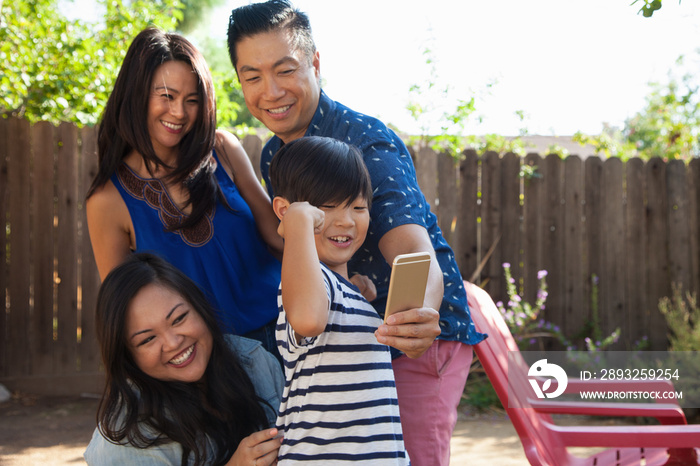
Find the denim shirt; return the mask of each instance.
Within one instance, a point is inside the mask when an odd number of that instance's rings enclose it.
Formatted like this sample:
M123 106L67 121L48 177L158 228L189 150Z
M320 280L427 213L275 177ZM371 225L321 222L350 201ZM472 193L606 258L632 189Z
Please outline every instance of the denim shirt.
M252 381L258 396L271 406L263 404L270 428L274 426L277 416L277 412L281 399L284 380L280 364L274 356L265 350L259 342L238 336L227 335L226 339L233 352L237 354L244 369ZM164 465L181 465L182 448L179 443L173 442L162 445L146 448L137 448L129 444L123 445L116 445L104 438L97 427L83 456L89 465L107 466L128 465L141 466ZM209 440L208 447L213 454L214 444ZM190 455L188 464L193 464L194 456Z
M305 136L325 136L340 140L358 147L361 151L371 177L373 192L370 223L367 238L348 265L350 275L359 273L367 276L374 282L377 289L377 298L371 303L380 315L384 314L391 268L384 259L379 249L379 242L383 235L396 227L406 224L416 224L425 228L429 234L443 275L444 295L439 311L441 332L439 339L457 341L472 345L481 341L487 336L477 332L471 319L462 278L453 253L438 227L437 220L418 185L413 161L403 141L380 121L375 118L358 113L330 99L322 90L317 108ZM269 165L274 155L283 143L276 135L266 143L261 156L261 172L270 191Z

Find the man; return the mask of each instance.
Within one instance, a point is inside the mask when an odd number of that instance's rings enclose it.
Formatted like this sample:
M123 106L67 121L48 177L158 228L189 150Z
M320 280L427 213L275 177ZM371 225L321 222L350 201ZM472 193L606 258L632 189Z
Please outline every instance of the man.
M452 252L440 232L437 221L418 186L411 157L402 141L379 120L360 114L327 97L320 87L320 59L313 40L308 17L284 0L273 0L237 8L231 12L228 34L228 45L232 63L240 80L247 107L275 136L263 147L261 169L266 182L270 187L268 171L270 161L281 145L304 136L316 135L336 138L356 146L361 150L372 179L373 195L370 226L366 241L349 265L350 274L366 275L376 284L377 298L371 302L381 315L384 310L392 261L397 254L428 250L433 257L424 307L394 314L376 331L378 341L399 350L393 362L404 436L407 449L413 465L449 465L449 441L456 422L457 408L473 356L471 346L486 337L476 331L470 317L462 281Z

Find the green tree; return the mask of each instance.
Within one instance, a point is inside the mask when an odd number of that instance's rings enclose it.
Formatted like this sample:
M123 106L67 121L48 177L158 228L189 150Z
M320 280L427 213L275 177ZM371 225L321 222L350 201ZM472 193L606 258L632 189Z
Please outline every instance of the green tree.
M436 150L445 150L452 154L460 154L466 143L463 133L466 123L475 111L475 97L471 96L467 99L459 99L455 100L451 97L452 89L449 85L440 85L434 54L431 48L426 47L423 52L426 64L429 68L429 76L424 83L412 85L409 90L409 102L406 107L412 117L420 126L421 135L413 141L423 145L428 145ZM428 122L440 121L441 131L439 135L429 135L430 127ZM447 111L443 109L453 106L454 110Z
M687 57L682 56L677 59L676 65L668 74L668 79L665 83L655 82L650 83L650 92L647 96L645 107L626 121L624 130L606 126L600 135L594 136L577 133L573 138L583 145L590 144L596 148L598 154L608 157L619 157L625 159L632 157L639 157L645 159L656 157L687 160L700 155L700 80L696 71L700 65L700 48L690 61Z
M203 13L224 0L207 0L201 3L191 0L98 0L104 12L102 20L95 24L77 20L67 20L58 9L58 0L16 0L12 2L0 2L0 58L3 64L3 72L0 76L0 114L23 117L32 122L44 120L57 124L62 121L74 122L80 125L93 125L99 120L126 52L133 38L144 28L151 25L170 31L175 31L179 24L202 17ZM243 128L260 125L247 111L239 84L230 63L224 42L208 39L200 48L212 70L217 100L217 122L220 126Z
M250 127L262 127L261 123L253 117L246 107L241 87L235 72L231 64L226 42L209 36L205 36L197 40L197 45L202 52L212 72L217 100L217 125L221 127L227 127L240 136L248 132Z
M651 83L651 92L646 99L646 107L627 121L624 135L629 142L635 145L638 152L643 158L660 157L671 159L687 159L700 156L700 99L697 72L687 72L678 78L670 72L667 84ZM681 69L686 57L681 56L676 62Z
M98 29L82 21L68 21L58 10L56 0L17 0L12 2L3 2L0 12L0 59L3 64L3 73L0 77L0 113L27 118L31 121L48 120L55 124L61 121L73 121L80 124L95 124L112 89L112 85L129 44L138 32L150 24L171 30L182 15L180 0L136 0L129 2L113 0L103 2L105 8L104 27Z
M209 15L214 8L223 4L225 0L181 0L183 13L182 19L177 23L177 30L187 34L192 32L199 27L199 25L203 23L207 15Z
M637 14L641 13L645 17L649 17L653 16L654 12L658 10L662 7L662 0L635 0L631 4L636 4L641 1L642 4Z
M639 155L635 145L627 140L623 133L619 128L604 124L604 128L600 135L594 136L587 135L580 132L575 133L571 139L583 146L588 145L593 146L596 154L605 157L617 157L626 160L631 157Z
M643 16L648 18L653 16L654 12L658 11L662 6L662 0L633 0L632 5L642 2L641 6L637 14L642 14ZM679 4L682 2L679 0Z
M441 85L433 51L427 46L423 52L426 64L429 68L429 77L421 84L413 84L409 90L409 102L406 107L412 117L420 126L421 136L411 138L411 143L430 147L434 150L447 152L457 159L466 148L474 149L478 152L493 151L500 153L512 152L521 155L525 155L525 145L520 137L510 138L494 134L479 136L466 134L467 123L473 120L479 125L482 121L482 117L475 114L477 107L477 97L489 92L496 82L489 82L482 93L474 93L466 99L454 98L454 89L449 85ZM436 135L429 134L429 122L436 122L440 123L440 132ZM521 122L525 120L525 113L522 111L515 111ZM527 134L527 130L521 130L521 136Z

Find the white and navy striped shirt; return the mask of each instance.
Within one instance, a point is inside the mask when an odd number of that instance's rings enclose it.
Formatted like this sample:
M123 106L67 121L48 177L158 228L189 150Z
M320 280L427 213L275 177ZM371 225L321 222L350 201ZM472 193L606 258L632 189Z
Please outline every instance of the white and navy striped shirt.
M326 465L356 463L376 465L410 465L404 445L399 415L399 410L389 348L377 342L374 333L382 321L377 313L354 286L322 264L330 306L327 326L322 334L296 342L295 333L287 321L280 292L278 296L280 311L276 331L277 343L284 361L286 381L276 427L285 435L279 454L279 465L297 463Z

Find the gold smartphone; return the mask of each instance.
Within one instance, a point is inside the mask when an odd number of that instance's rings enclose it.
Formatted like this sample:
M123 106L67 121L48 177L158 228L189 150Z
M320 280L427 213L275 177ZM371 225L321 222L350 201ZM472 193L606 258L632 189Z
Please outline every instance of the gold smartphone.
M384 323L388 316L394 313L410 309L423 307L427 282L431 259L430 253L425 252L403 254L396 256L393 262L385 310Z

